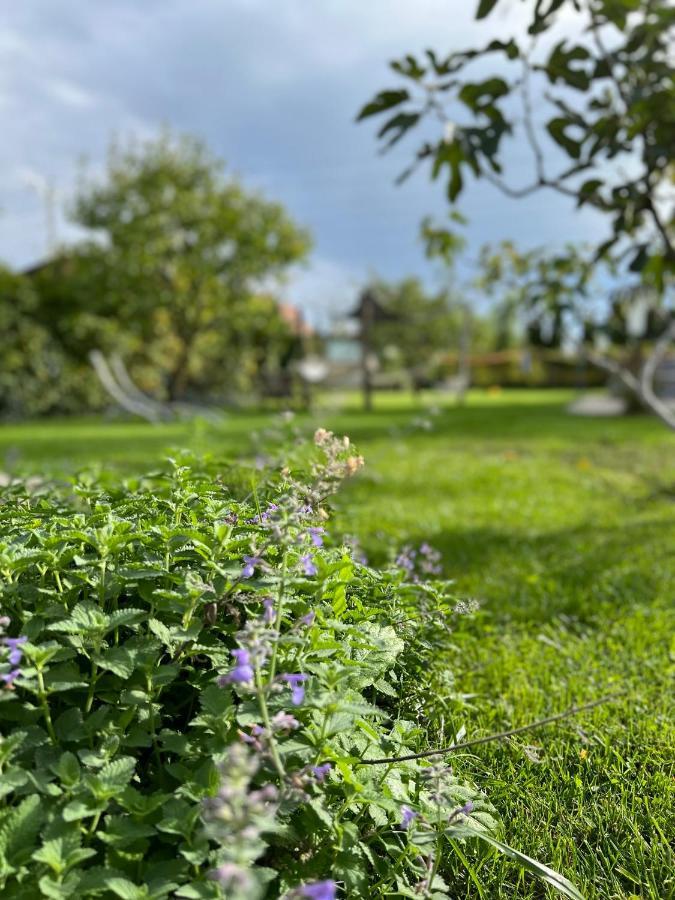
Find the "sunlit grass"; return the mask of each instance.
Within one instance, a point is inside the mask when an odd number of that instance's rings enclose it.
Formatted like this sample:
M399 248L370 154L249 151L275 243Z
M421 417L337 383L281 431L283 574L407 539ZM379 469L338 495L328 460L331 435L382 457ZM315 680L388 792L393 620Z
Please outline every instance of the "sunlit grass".
M674 860L668 844L675 832L673 682L675 655L675 436L647 417L592 421L565 415L569 392L474 392L460 409L447 394L424 397L379 394L373 413L360 412L358 394L318 398L323 409L299 421L308 430L319 423L351 435L368 460L365 471L338 499L334 528L360 536L369 557L381 562L393 546L427 540L442 551L446 573L456 579L457 592L480 600L481 610L457 636L463 662L457 674L457 692L473 695L469 705L448 707L444 722L427 723L440 740L450 740L462 725L470 737L525 722L617 689L627 691L621 700L549 729L496 745L487 745L454 760L455 769L482 784L504 821L509 844L565 873L591 898L674 898ZM92 464L148 469L169 447L185 445L230 456L248 451L252 431L269 425L271 414L230 413L218 429L201 423L161 425L86 420L31 423L0 428L0 467L36 474L57 473ZM474 871L474 880L454 885L457 897L543 897L545 890L507 861L489 856Z

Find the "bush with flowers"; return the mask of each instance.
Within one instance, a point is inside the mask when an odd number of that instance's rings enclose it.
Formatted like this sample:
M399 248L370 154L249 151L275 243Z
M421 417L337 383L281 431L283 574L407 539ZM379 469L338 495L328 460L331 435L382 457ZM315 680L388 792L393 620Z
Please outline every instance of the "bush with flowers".
M6 489L1 502L0 567L2 614L0 645L0 891L3 898L227 898L446 897L452 861L482 840L502 849L488 802L474 787L459 782L448 767L423 758L381 762L429 749L419 700L437 670L452 668L451 631L459 609L447 583L436 580L438 560L431 548L404 549L397 565L379 572L357 561L355 552L329 538L329 497L343 479L357 473L363 462L345 440L319 429L313 462L276 470L245 495L240 474L221 478L214 463L179 458L165 471L127 481L81 478L68 487L43 485L28 495L19 485ZM563 880L555 885L572 897L574 889Z

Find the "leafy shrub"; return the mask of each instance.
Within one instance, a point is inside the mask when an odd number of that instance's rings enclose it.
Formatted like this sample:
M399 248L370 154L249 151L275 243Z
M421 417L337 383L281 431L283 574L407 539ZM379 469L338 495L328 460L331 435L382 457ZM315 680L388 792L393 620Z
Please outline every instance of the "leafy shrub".
M175 461L172 470L125 482L81 480L68 489L46 487L30 497L17 487L5 491L0 556L5 636L0 654L0 722L1 732L0 887L3 897L205 898L366 896L447 897L445 850L468 838L491 840L496 825L486 801L443 766L421 759L370 765L367 760L415 754L428 748L425 730L412 716L410 677L419 682L449 664L449 626L455 604L445 583L410 581L405 565L378 572L356 562L345 547L326 547L326 498L342 479L362 464L347 445L322 430L315 436L322 455L307 484L288 468L245 498L235 496L209 465Z

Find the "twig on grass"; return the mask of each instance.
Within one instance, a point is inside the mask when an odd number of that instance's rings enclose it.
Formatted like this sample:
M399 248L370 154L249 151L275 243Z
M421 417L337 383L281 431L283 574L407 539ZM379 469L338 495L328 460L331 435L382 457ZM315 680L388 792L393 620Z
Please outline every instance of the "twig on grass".
M483 737L450 745L446 747L397 757L387 757L375 759L359 759L359 765L368 765L389 764L415 760L457 751L504 739L560 721L582 712L612 701L626 694L625 690L604 696L585 704L573 706L567 710L519 727L487 735Z

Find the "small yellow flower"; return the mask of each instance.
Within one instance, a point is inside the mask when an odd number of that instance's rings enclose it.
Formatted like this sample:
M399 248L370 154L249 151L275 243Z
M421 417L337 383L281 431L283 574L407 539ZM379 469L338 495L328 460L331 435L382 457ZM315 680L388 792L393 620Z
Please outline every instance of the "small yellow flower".
M588 750L584 748L583 750L582 748L579 754L581 760L585 760L588 756Z

